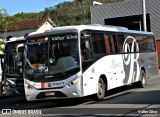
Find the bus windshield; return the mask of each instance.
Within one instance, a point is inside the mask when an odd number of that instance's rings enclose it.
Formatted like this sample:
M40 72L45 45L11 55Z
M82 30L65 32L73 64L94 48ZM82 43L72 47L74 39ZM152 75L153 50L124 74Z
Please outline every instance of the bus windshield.
M78 39L66 39L68 38L66 37L70 35L53 35L54 36L50 36L42 38L28 39L27 44L27 61L25 69L26 74L35 75L51 75L68 72L74 70L78 68L79 70L79 63L78 44Z
M23 42L9 42L11 43L7 43L5 49L5 67L6 65L5 70L5 75L9 77L15 77L19 78L17 77L22 77L23 72L22 74L23 69L22 71L23 67L22 68L23 57L24 47L19 48L18 53L16 51L17 46Z

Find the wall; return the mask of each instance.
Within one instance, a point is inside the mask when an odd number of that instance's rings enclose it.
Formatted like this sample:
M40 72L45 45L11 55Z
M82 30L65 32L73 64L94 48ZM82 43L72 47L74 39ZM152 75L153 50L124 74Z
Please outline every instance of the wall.
M15 31L7 32L5 36L4 33L0 33L0 36L4 38L4 39L8 37L8 36L17 37L21 37L25 35L26 34L28 34L37 30L38 29L25 29L27 30L23 30Z
M143 14L142 0L127 0L125 1L114 3L98 5L91 7L91 23L94 24L103 24L103 26L105 22L103 21L106 19L120 17L130 16L134 15L138 15ZM151 31L155 34L155 38L158 39L160 39L160 0L146 0L146 13L150 15L150 17Z

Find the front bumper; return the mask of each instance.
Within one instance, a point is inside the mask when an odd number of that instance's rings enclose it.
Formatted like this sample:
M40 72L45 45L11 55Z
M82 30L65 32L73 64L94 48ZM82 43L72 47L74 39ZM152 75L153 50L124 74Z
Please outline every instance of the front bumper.
M81 82L79 81L78 83L71 86L66 85L63 87L47 89L34 89L36 88L29 89L25 88L25 94L27 101L39 100L54 99L72 98L82 97ZM46 95L46 93L52 93L55 95Z

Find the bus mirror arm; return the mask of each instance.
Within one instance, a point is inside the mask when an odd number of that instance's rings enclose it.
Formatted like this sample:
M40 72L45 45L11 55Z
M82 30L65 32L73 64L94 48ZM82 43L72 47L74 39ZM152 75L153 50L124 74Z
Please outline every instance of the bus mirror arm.
M18 62L20 59L20 57L18 53L20 52L18 51L20 47L24 47L24 44L19 44L18 46L17 44L16 50L16 54L15 58Z
M24 47L24 44L19 44L18 46L17 44L16 52L18 55L18 50L20 47Z

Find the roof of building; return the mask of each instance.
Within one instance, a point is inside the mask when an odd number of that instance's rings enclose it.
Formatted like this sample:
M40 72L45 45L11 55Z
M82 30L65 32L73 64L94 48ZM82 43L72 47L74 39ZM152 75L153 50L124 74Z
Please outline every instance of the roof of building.
M47 21L50 23L52 24L50 25L56 26L52 21L50 18L39 18L41 19L31 20L16 22L14 22L9 25L7 29L8 32L13 31L23 30L28 29L32 29L39 28L41 26Z

